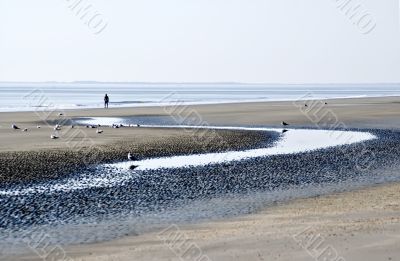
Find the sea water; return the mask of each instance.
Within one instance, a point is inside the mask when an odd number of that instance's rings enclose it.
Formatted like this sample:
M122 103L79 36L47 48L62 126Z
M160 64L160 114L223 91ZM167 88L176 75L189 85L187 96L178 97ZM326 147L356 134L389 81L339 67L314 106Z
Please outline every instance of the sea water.
M360 97L400 96L400 84L356 84L348 84L336 85L332 84L318 85L249 84L227 83L190 84L178 83L107 83L85 82L75 83L0 83L0 111L32 111L38 109L42 110L92 108L98 108L103 107L103 98L106 93L110 96L110 107L119 107L153 106L171 104L198 104L265 101L275 101L309 99L347 98Z

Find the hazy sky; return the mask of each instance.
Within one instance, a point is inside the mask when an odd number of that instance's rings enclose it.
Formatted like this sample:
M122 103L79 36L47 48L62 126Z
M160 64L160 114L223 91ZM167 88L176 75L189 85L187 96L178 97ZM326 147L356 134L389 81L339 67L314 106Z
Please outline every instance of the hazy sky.
M84 0L94 6L90 10L98 10L102 15L96 16L89 27L85 22L92 13L81 19L67 6L78 0L0 0L0 81L64 81L85 80L110 81L194 82L218 82L222 81L280 83L371 82L400 82L400 35L399 0L352 0L352 5L362 4L361 9L375 19L377 25L369 34L365 34L344 12L337 8L335 2L345 0L112 0ZM107 23L107 27L96 36L99 27ZM95 21L100 24L94 31Z

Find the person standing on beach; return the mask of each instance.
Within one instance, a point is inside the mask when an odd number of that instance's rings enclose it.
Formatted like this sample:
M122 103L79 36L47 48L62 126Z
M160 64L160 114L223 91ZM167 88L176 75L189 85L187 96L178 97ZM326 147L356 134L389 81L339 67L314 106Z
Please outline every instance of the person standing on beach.
M107 94L105 94L104 101L104 108L108 108L109 100L109 98Z

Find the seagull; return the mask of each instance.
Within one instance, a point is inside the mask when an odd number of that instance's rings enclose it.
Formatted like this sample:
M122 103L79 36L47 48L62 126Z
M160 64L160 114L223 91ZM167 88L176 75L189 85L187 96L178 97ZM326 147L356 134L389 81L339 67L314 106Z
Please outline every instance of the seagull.
M103 133L103 130L98 129L97 128L96 133L99 134Z
M133 161L137 160L136 156L135 158L129 151L127 158L128 157L129 160Z
M37 128L40 129L42 127L38 125Z
M29 130L26 128L21 131L26 132Z
M56 135L54 134L49 137L52 139L56 139L60 138Z
M140 127L140 124L137 124L137 127Z
M282 134L288 132L290 130L284 129L282 130Z
M55 131L57 131L61 130L61 126L57 124L54 128Z
M289 124L283 121L282 122L281 124L284 126L288 126Z
M19 128L19 127L14 124L12 124L12 128L16 130L21 128Z
M325 106L326 105L329 103L325 102Z
M305 103L305 107L308 107L307 103L306 105Z
M63 113L59 113L59 116L63 116Z

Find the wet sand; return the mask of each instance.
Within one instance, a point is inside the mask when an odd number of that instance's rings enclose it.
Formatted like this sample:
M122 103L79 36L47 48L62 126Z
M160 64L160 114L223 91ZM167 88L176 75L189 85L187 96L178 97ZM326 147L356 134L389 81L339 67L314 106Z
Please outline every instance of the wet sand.
M275 207L271 207L260 213L225 221L206 223L181 227L183 234L200 247L204 254L215 260L294 260L313 260L313 254L320 253L314 249L311 255L300 247L293 235L298 234L308 227L316 230L310 234L321 234L327 246L331 246L347 260L396 260L399 256L400 209L399 202L400 184L389 184L363 190L315 198L299 200ZM294 127L318 127L325 122L322 118L316 126L318 117L313 117L312 110L304 115L305 108L294 106L293 102L272 102L266 103L222 104L218 105L198 105L185 108L182 115L189 114L195 111L201 116L201 120L211 125L259 125L278 126L282 120L288 122ZM156 233L124 238L110 242L66 248L68 256L81 260L174 260L179 259L171 248L164 244ZM334 114L338 122L350 128L367 128L400 129L400 98L396 97L382 98L329 100L322 110ZM31 131L39 137L34 141L30 138L21 138L21 132L9 134L9 125L14 122L22 127L31 126L33 121L38 121L37 117L32 113L0 113L1 121L0 138L3 151L30 150L53 148L65 146L60 139L57 145L46 137L40 138L44 129ZM65 112L68 117L106 116L131 116L168 115L168 109L154 107L143 108L95 109ZM133 133L111 132L95 141L104 144L110 144L125 135L130 137ZM138 129L138 135L144 139L154 139L165 134L163 129L150 132ZM26 260L37 260L38 256L32 255ZM12 135L18 135L18 141L12 141ZM60 117L56 114L50 120Z

